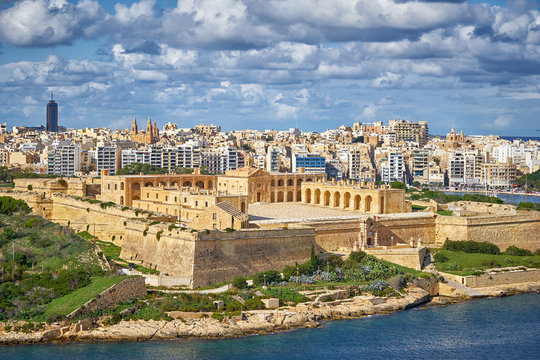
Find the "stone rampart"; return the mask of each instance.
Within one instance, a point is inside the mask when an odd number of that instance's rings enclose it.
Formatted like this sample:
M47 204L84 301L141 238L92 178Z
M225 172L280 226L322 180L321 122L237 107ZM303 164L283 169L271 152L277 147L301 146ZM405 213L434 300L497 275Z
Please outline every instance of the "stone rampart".
M424 258L427 252L427 247L422 247L420 248L402 248L382 249L366 250L367 253L381 259L403 266L411 268L418 270L421 270L424 262Z
M158 224L150 226L139 221L129 220L125 229L125 236L122 248L121 257L126 260L141 264L147 267L159 270L164 275L176 276L192 278L193 274L195 243L197 239L197 232L192 233L186 230L174 229L169 230L168 224Z
M251 276L258 272L272 269L281 270L286 266L304 262L308 260L311 252L311 246L315 244L315 232L313 228L297 226L284 229L244 229L228 233L219 231L203 232L198 233L198 238L195 244L195 252L193 274L193 287L204 286L230 280L236 275Z
M66 318L70 319L114 306L122 302L125 302L134 298L140 298L146 296L147 292L144 278L140 277L134 277L130 278L127 278L119 283L110 287L69 314Z
M488 241L498 246L503 251L509 246L513 245L533 251L540 248L540 214L536 213L531 213L528 215L505 215L464 217L446 216L437 216L436 221L436 230L435 239L437 243L443 243L447 238L456 241Z

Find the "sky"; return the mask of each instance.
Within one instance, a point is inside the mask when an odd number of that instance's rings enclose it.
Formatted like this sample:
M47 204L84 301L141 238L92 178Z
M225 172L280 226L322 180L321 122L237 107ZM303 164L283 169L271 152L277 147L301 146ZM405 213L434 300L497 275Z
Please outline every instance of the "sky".
M141 128L150 116L161 127L169 121L183 127L191 127L202 122L220 125L226 131L244 129L286 129L297 127L305 131L320 131L357 122L387 121L398 118L413 121L428 121L431 134L447 134L453 126L467 134L494 134L510 136L540 136L540 6L537 1L387 0L144 0L137 1L90 0L0 0L0 124L38 126L45 124L45 110L52 91L59 106L59 125L74 128L95 127L128 128L135 116Z

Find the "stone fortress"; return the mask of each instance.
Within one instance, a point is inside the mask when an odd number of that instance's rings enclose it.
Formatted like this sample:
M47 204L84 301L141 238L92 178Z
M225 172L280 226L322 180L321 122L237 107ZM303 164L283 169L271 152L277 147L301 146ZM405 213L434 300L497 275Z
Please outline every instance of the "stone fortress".
M111 241L122 247L121 258L159 270L164 275L174 276L190 287L204 286L229 280L235 275L251 275L262 270L277 269L307 261L313 245L320 252L364 250L382 258L420 269L426 252L423 244L443 242L447 239L489 241L504 249L511 245L534 250L540 248L540 216L536 213L518 213L513 206L498 207L496 212L484 212L481 207L461 203L453 205L465 212L466 216L441 216L433 212L412 212L411 203L405 199L405 191L346 181L334 182L326 181L324 174L298 173L271 173L255 168L241 168L222 175L203 175L199 173L176 175L141 175L111 176L105 170L99 178L33 179L16 179L14 190L1 190L2 194L25 200L36 214L79 231L88 231L102 240ZM475 213L466 213L467 206L474 207Z

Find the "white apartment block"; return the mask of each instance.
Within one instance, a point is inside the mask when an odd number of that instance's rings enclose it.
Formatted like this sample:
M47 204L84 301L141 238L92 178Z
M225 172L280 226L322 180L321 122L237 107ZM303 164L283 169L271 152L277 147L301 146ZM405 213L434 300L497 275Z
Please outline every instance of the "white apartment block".
M120 164L119 158L120 150L115 146L98 146L96 149L96 167L99 175L102 170L108 170L111 175L115 175L117 168L117 164Z

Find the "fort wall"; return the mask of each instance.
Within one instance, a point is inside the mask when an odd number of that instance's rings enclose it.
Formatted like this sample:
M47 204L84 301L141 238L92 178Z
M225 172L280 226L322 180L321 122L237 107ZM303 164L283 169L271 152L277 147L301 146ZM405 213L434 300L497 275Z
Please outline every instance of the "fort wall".
M436 226L435 241L442 244L447 238L454 241L488 241L498 246L503 251L509 246L513 245L533 251L540 248L540 214L532 212L527 215L508 215L486 216L463 217L445 216L437 216L436 221Z

